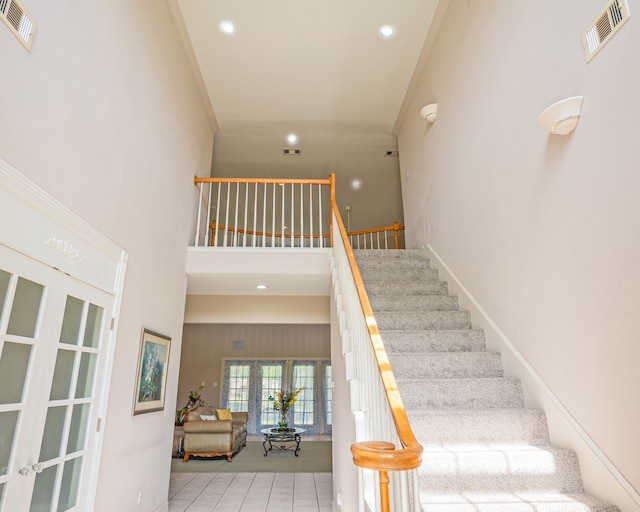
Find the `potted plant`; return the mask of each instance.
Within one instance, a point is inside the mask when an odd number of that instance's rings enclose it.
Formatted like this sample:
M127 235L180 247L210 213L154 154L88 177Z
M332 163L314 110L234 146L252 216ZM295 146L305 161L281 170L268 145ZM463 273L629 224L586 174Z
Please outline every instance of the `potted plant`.
M189 391L188 396L188 401L185 406L181 409L176 411L176 424L183 424L186 414L204 404L204 402L201 396L200 391L205 387L202 385L200 385L197 390L193 390Z

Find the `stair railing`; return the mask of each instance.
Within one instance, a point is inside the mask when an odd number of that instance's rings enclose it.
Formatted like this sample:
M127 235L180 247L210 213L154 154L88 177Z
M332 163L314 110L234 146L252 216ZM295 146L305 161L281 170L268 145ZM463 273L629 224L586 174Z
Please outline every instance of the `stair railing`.
M347 233L350 244L353 249L399 249L404 247L404 232L405 226L400 225L395 220L392 225L371 229L355 231L350 231ZM391 236L394 244L389 244ZM403 239L401 244L401 233Z
M356 442L351 448L354 462L359 468L360 512L364 511L365 501L369 509L382 512L420 510L416 467L420 466L423 449L412 432L391 366L342 220L335 199L332 194L332 219L333 241L332 276L339 318L343 352L345 357L347 378L350 386L351 404L356 420Z

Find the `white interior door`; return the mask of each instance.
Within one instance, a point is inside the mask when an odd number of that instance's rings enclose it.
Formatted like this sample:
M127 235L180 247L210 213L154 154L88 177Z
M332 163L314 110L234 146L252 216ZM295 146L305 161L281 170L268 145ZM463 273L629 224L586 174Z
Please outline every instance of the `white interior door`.
M103 379L106 368L104 355L113 305L113 296L0 245L0 512L87 511L89 482L97 454L99 430L100 392L97 388Z

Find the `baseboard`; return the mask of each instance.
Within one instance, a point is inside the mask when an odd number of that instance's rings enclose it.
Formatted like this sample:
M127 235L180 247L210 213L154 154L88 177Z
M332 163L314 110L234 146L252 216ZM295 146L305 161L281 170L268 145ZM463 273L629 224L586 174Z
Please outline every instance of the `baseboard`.
M552 443L574 450L578 454L585 490L589 493L616 504L624 512L640 512L640 495L599 447L530 365L514 344L499 327L433 248L428 244L423 249L433 268L438 269L441 280L447 281L450 294L457 295L460 308L469 310L474 328L484 329L488 349L501 353L506 375L520 378L523 383L527 407L542 408L547 416Z
M168 512L169 508L169 504L168 501L165 501L161 506L157 508L154 512Z

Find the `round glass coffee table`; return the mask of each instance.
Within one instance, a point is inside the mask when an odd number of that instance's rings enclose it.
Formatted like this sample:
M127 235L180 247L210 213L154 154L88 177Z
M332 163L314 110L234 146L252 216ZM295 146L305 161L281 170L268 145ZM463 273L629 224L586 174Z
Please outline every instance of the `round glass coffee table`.
M297 458L300 447L301 438L300 434L304 433L307 430L303 428L294 427L283 429L276 427L269 428L261 429L261 432L264 436L263 446L264 450L264 456L266 457L269 451L275 450L284 451L288 450L293 451Z

